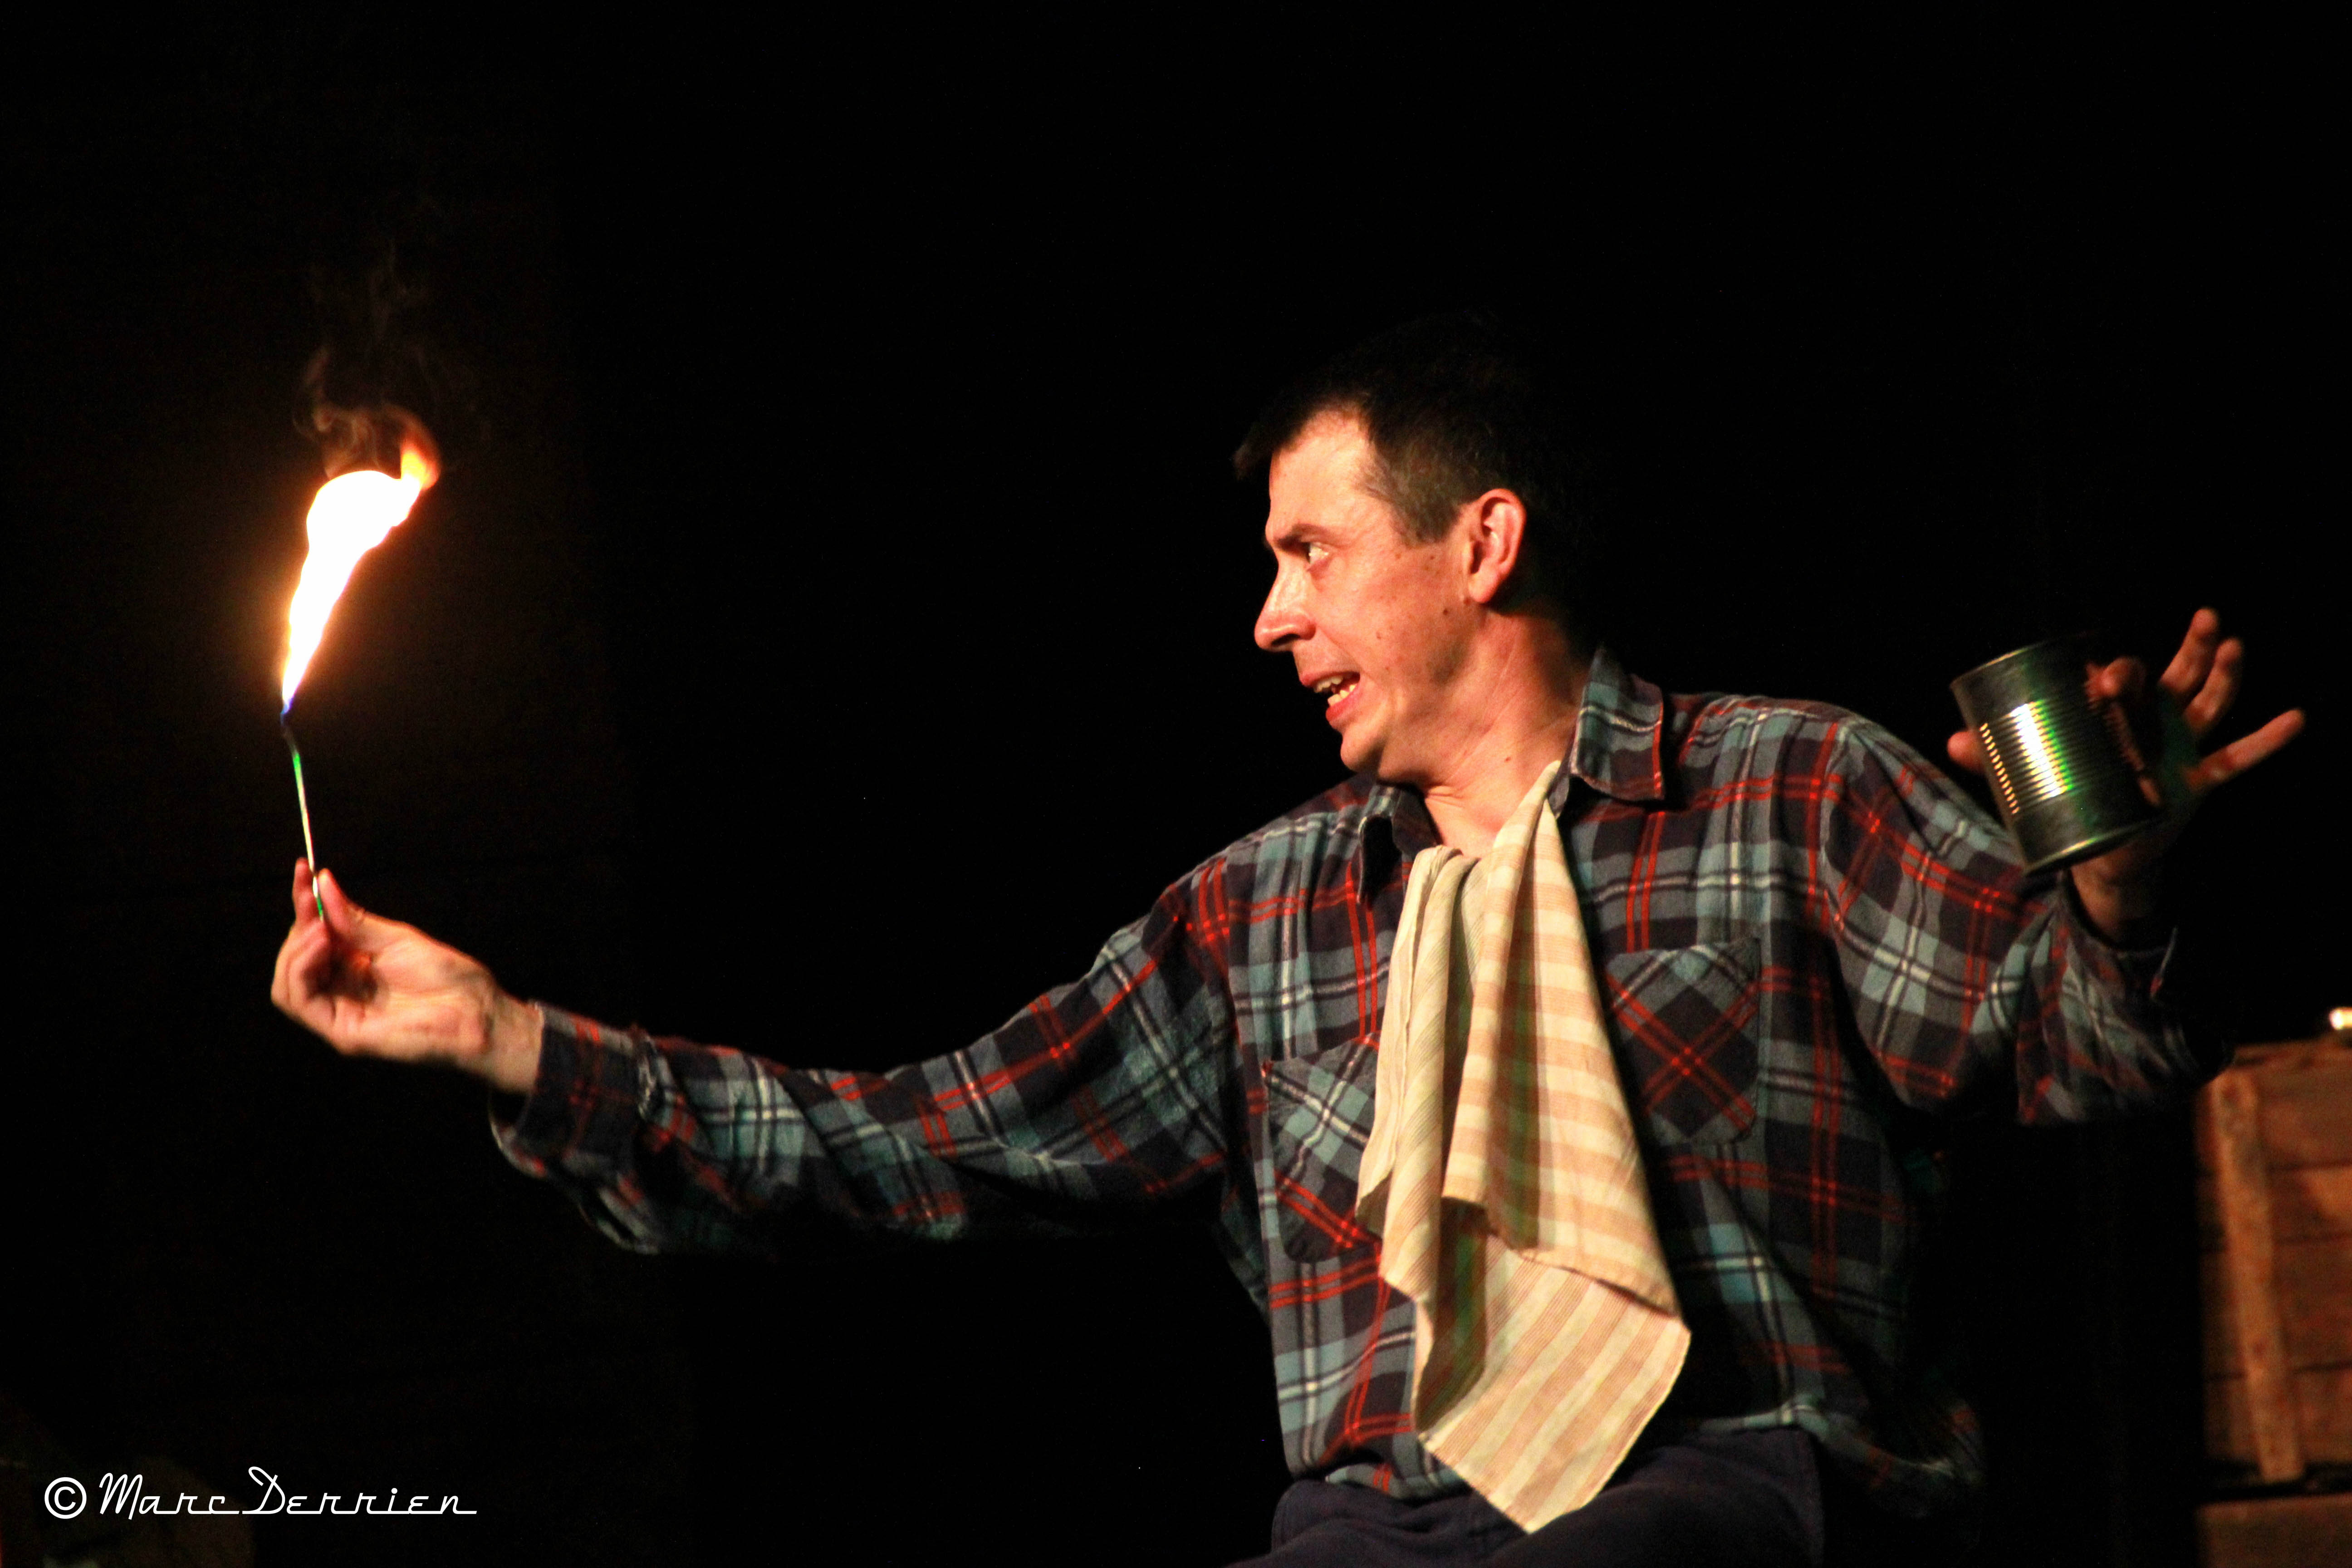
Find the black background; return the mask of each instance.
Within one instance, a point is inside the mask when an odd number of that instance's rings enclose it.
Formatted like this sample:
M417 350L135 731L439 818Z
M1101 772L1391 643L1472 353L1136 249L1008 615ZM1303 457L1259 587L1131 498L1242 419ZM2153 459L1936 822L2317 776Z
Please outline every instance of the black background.
M226 1486L257 1464L310 1487L459 1492L478 1516L413 1525L264 1521L262 1563L352 1562L1220 1562L1256 1550L1281 1480L1262 1328L1197 1235L928 1254L819 1240L784 1265L626 1257L498 1159L467 1082L332 1057L267 1005L297 833L274 688L317 455L293 429L300 369L324 342L344 377L424 413L449 459L445 481L354 578L299 704L322 853L359 898L485 956L516 991L802 1063L875 1068L957 1046L1063 977L1183 868L1338 775L1315 704L1247 637L1268 569L1225 454L1279 382L1370 331L1436 308L1501 306L1568 346L1617 506L1622 651L1664 684L1838 700L1938 754L1952 674L2034 635L2079 627L2160 657L2203 603L2253 643L2242 724L2303 703L2315 732L2215 804L2182 852L2181 880L2240 1038L2305 1035L2340 994L2339 701L2333 363L2312 40L1969 14L1931 31L1668 25L1638 38L1467 23L1396 32L1339 10L943 24L877 10L852 35L665 20L486 26L477 16L362 5L21 40L7 63L0 436L17 941L6 1066L8 1390L93 1463L167 1453ZM1968 1325L1997 1469L1986 1561L2184 1563L2202 1471L2185 1119L2080 1131L1955 1129L1960 1269L1941 1298Z

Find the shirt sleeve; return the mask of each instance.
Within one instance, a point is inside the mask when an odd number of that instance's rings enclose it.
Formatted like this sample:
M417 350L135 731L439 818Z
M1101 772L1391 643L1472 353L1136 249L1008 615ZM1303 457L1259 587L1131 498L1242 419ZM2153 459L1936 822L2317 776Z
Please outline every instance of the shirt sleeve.
M549 1006L537 1081L519 1109L493 1112L493 1131L510 1163L564 1189L604 1234L633 1250L772 1250L781 1228L814 1215L927 1239L1101 1229L1220 1185L1233 1159L1239 1097L1230 997L1222 971L1192 939L1183 883L1110 939L1082 980L1044 994L996 1030L963 1049L882 1073L791 1068L741 1052L616 1029Z
M2104 939L2082 911L2064 875L2029 878L2010 838L1951 783L1895 738L1865 721L1849 720L1833 739L1810 802L1814 922L1833 940L1858 1027L1898 1097L1917 1109L1955 1111L2005 1096L2027 1123L2106 1118L2178 1099L2213 1074L2227 1052L2184 1005L2176 984L2180 934L2150 950L2120 949Z

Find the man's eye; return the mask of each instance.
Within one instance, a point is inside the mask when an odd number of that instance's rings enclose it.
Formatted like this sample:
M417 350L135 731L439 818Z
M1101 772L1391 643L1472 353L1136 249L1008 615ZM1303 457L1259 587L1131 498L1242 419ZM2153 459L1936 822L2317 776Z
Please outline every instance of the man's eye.
M1309 542L1305 547L1304 553L1307 563L1311 566L1317 564L1328 554L1328 547L1319 542Z

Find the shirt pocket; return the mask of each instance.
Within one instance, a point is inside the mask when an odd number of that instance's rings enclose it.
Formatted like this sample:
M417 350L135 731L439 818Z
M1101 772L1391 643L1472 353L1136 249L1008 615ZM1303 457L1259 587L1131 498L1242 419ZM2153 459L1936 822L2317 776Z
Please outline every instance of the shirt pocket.
M1627 952L1606 960L1604 983L1629 1100L1647 1115L1656 1134L1670 1141L1703 1143L1732 1142L1748 1133L1759 1119L1761 1054L1758 1028L1761 1008L1759 942L1748 941Z
M1378 1048L1362 1041L1306 1056L1270 1062L1265 1068L1268 1149L1281 1245L1290 1258L1304 1262L1326 1261L1377 1238L1354 1219L1362 1153L1371 1128Z

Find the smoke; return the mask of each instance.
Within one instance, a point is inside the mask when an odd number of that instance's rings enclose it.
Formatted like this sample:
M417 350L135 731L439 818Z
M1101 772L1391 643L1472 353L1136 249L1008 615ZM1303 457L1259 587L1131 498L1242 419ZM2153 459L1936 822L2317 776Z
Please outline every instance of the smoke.
M320 319L323 342L303 371L295 415L296 427L320 447L327 478L366 468L398 472L403 447L419 448L438 468L439 454L418 408L437 424L472 403L470 379L434 345L430 331L431 289L425 279L403 266L399 247L386 241L373 261L362 268L313 268L310 288Z
M320 447L325 475L330 479L362 468L397 473L402 469L404 450L420 451L434 472L440 468L439 448L421 418L400 405L384 402L361 406L343 405L331 400L324 391L330 351L322 348L312 359L302 382L308 396L305 412L298 416L298 426Z

